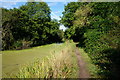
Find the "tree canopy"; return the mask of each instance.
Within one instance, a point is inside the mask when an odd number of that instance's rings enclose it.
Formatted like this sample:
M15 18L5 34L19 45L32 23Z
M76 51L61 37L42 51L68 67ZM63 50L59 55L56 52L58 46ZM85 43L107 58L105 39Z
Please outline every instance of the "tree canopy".
M72 39L75 41L79 42L79 47L83 47L92 59L94 64L98 65L101 71L98 72L100 77L108 77L110 76L115 77L114 73L112 73L114 67L115 68L118 70L119 66L118 62L120 62L120 59L117 57L120 57L119 51L120 49L120 31L120 13L120 2L99 2L93 2L89 3L85 2L79 3L81 2L70 2L65 6L63 14L61 21L61 23L63 23L65 27L69 27L68 28L65 32L65 37L68 39ZM117 71L115 71L116 73L117 75ZM116 66L118 67L115 67Z
M2 40L3 46L3 50L15 49L19 49L26 48L32 46L37 46L46 44L51 43L57 42L61 42L63 37L63 33L60 29L59 31L59 24L57 20L52 20L50 15L51 11L47 3L43 2L27 2L26 4L17 9L18 8L10 9L10 10L2 8L2 17L3 15L2 22L3 31L2 36L3 36Z

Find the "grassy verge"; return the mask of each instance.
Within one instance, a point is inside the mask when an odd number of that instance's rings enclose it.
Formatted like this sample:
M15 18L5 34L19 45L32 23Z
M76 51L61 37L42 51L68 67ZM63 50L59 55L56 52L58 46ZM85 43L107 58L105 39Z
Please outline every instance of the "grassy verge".
M77 78L78 74L77 71L78 73L77 69L78 70L76 58L74 52L75 45L72 43L65 43L63 49L60 50L60 52L53 52L57 54L52 54L51 56L44 58L45 59L41 62L40 63L39 59L35 60L36 61L31 64L28 64L22 67L19 72L17 76L15 77L20 78Z
M78 74L78 69L76 57L74 53L75 44L74 43L66 42L67 43L59 44L54 44L43 46L36 47L31 49L22 50L18 51L4 51L4 58L9 59L5 57L8 55L10 55L7 57L13 56L14 60L18 63L22 61L22 62L22 66L20 63L20 67L15 74L7 76L5 76L6 78L10 77L11 78L15 77L20 78L77 78ZM14 65L10 66L12 67L6 65L6 66L10 68L9 69L14 68L15 70L15 66ZM18 53L19 57L19 58L23 58L20 60L18 58L14 58ZM30 60L26 57L28 57L32 60ZM28 62L27 63L23 62L24 61ZM4 67L5 65L5 63L4 62ZM27 55L28 53L30 55ZM22 55L23 57L20 56ZM32 56L34 57L29 57ZM24 55L25 53L26 55ZM11 63L12 65L12 62ZM14 74L14 71L13 72Z
M47 57L45 56L51 56L49 55L53 54L57 52L60 52L62 48L63 49L65 45L66 44L51 44L49 45L41 46L30 48L32 49L17 50L2 51L3 55L2 53L2 65L3 73L3 77L6 77L11 76L15 74L19 71L19 67L22 65L32 62L34 62L34 59L39 58L40 62L42 62L43 58Z
M80 48L79 49L81 53L81 55L83 59L86 63L86 64L91 76L91 78L101 78L99 77L101 76L97 75L99 71L98 65L94 65L92 62L91 58L89 57L87 53L85 53L84 49Z

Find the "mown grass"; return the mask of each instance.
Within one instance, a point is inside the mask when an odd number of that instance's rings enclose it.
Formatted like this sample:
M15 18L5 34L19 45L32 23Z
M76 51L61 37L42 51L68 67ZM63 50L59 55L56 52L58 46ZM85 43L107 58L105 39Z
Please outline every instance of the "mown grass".
M1 52L3 53L2 55L3 59L2 63L3 62L2 66L3 70L3 76L8 76L8 75L10 76L17 73L19 69L20 66L27 63L32 62L33 62L35 58L39 58L41 62L43 58L47 56L50 56L52 52L56 52L54 51L58 52L66 45L64 44L52 44L50 45L41 46L30 48L32 49L17 50L13 50L5 51Z
M98 65L93 64L91 59L88 55L84 50L85 49L79 48L81 56L82 56L82 58L86 63L86 65L90 73L91 78L100 78L100 76L98 74L99 70L100 71L98 67Z
M65 43L65 45L63 49L59 52L53 52L58 54L53 54L49 57L44 58L44 59L41 63L39 59L35 60L36 61L31 64L28 64L22 67L19 72L17 76L15 77L20 78L77 78L78 76L78 69L76 57L74 51L75 45L72 43Z
M74 43L65 43L61 44L54 44L43 46L35 47L31 49L20 50L16 51L3 51L3 72L8 74L2 76L7 78L9 77L28 78L44 78L42 77L48 78L52 77L56 78L73 77L77 77L78 73L77 75L78 69L77 64L76 57L74 53L74 49L75 47ZM20 67L20 71L19 69ZM17 64L19 65L16 65ZM20 74L17 74L18 73Z

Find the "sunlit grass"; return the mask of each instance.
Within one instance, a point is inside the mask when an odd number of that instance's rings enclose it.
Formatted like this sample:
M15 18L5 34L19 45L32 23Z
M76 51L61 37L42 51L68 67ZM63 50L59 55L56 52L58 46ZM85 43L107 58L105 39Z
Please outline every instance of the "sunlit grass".
M75 45L74 43L66 43L66 42L62 44L54 44L42 46L35 47L30 49L19 50L3 51L3 77L7 77L6 78L10 77L15 78L17 76L19 78L44 78L42 77L48 78L52 77L57 78L64 78L66 77L71 78L69 77L74 78L78 76L78 68L76 58L74 51ZM19 75L18 73L19 71Z
M59 52L59 55L58 52L52 52L54 53L58 53L56 54L52 54L51 56L44 58L44 59L41 63L39 59L35 60L36 61L31 64L28 64L21 68L18 75L17 74L17 78L77 78L78 74L78 70L76 58L74 53L74 49L75 45L73 44L66 45L68 44L66 44L63 49Z
M49 45L41 46L30 48L32 49L17 50L13 50L3 51L2 54L3 52L2 57L3 58L2 61L3 59L2 64L3 62L2 66L3 72L3 76L15 74L18 72L20 66L27 63L32 62L35 60L33 59L39 58L41 62L46 56L50 56L52 53L55 54L52 52L56 51L58 52L66 45L64 44L59 44L61 45L57 44L51 44Z

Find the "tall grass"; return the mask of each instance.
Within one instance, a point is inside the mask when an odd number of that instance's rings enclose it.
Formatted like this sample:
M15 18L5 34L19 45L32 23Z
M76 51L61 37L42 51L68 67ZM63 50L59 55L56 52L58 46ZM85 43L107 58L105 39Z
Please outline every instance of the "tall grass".
M44 58L44 59L41 63L39 59L36 59L35 62L31 63L32 64L27 64L21 68L17 76L15 77L20 78L77 78L78 74L78 73L77 69L78 70L76 58L74 52L75 45L72 43L65 43L65 45L58 54L56 51L52 51L57 54L53 54L49 57Z

